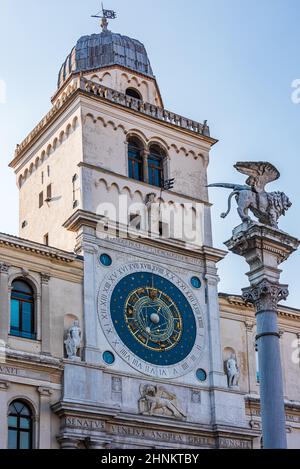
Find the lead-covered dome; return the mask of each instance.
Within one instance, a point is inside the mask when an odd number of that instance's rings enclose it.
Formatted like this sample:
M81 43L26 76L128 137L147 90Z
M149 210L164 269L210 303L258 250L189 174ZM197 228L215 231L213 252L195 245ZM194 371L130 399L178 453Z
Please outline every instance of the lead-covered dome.
M66 59L60 70L58 80L58 89L62 86L66 80L72 73L81 72L86 72L113 65L120 65L128 68L132 70L146 75L152 77L154 76L151 67L146 50L143 44L137 40L109 31L103 31L102 33L81 37Z

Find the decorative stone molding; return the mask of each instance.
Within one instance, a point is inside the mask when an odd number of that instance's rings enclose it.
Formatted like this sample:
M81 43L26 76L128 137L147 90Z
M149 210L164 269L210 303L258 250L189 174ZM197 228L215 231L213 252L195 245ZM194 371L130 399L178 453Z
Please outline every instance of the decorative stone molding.
M255 325L256 324L252 321L247 321L247 319L244 323L245 325L246 331L251 333L252 332Z
M62 438L58 438L58 441L62 450L71 450L78 449L79 442L80 441L73 438L61 437Z
M146 115L152 118L192 133L197 134L210 141L215 143L215 139L210 136L210 130L207 121L200 123L184 117L149 103L128 96L120 92L81 77L74 84L67 96L65 100L58 100L48 113L25 139L21 143L17 145L14 158L10 165L11 167L15 167L23 155L25 151L29 149L50 123L54 119L62 112L62 109L70 99L74 99L77 94L87 94L96 98L110 102L120 106L128 108L135 112ZM76 128L77 122L73 122L67 126L72 129ZM68 134L68 127L65 133Z
M51 397L52 393L53 395L53 390L51 388L43 387L39 387L38 390L38 394L39 392L40 396L45 397Z
M253 271L256 268L261 267L266 260L266 256L262 257L262 252L269 254L271 258L275 258L278 265L285 261L299 246L299 241L295 238L288 235L274 228L254 222L250 224L244 223L234 229L232 238L225 243L229 250L236 254L243 256Z
M194 404L201 404L201 391L193 390L191 390L191 402Z
M4 246L16 248L17 250L34 253L51 259L55 259L64 262L69 263L74 262L79 257L72 253L43 245L30 241L0 233L0 246ZM2 265L5 273L9 267L4 264L0 264L1 267ZM0 266L0 271L2 271L1 268Z
M9 270L9 266L7 264L3 263L1 263L0 266L0 273L4 273L8 274Z
M108 442L106 441L102 441L96 440L89 438L87 438L85 442L86 446L89 450L103 450L107 448Z
M288 287L287 285L281 285L275 284L266 279L265 279L255 286L243 289L243 299L254 304L256 308L257 312L270 310L272 311L276 311L278 307L278 303L283 300L286 300L289 294Z
M205 278L207 285L207 286L216 287L220 281L220 279L218 275L206 274L204 278Z
M0 391L7 391L7 390L9 387L9 383L6 381L0 381Z
M51 277L49 274L45 273L41 273L41 281L43 285L48 285Z
M260 422L256 420L251 420L249 423L249 424L252 429L261 430L261 422Z

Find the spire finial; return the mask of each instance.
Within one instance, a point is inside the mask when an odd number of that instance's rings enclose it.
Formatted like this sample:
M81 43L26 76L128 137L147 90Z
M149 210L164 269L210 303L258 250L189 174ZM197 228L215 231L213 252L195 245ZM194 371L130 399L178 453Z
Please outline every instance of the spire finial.
M108 19L116 19L117 17L117 13L112 10L105 10L102 2L102 11L101 11L96 15L92 15L93 18L100 18L101 20L101 27L103 32L109 31L108 30Z

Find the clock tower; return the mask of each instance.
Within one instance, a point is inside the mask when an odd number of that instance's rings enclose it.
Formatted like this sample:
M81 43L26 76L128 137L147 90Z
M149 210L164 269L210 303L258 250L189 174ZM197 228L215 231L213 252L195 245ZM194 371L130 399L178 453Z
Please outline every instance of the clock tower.
M82 356L64 360L63 396L52 409L61 418L61 429L58 438L62 447L121 448L210 448L225 446L228 439L251 448L252 434L246 426L244 398L237 390L228 387L224 371L220 333L217 264L226 254L212 245L210 206L207 188L207 170L210 150L217 142L211 135L206 121L199 123L165 109L162 97L145 48L140 41L109 31L107 22L108 12L103 11L102 33L81 37L64 62L59 72L57 90L52 99L52 109L18 148L11 166L15 169L20 195L20 237L68 251L74 251L84 259L83 302L84 314Z

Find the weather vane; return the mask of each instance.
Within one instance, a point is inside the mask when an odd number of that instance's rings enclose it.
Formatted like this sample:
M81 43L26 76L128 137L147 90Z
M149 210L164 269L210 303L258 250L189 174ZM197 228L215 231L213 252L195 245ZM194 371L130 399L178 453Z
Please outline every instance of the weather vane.
M101 26L104 32L108 30L108 19L116 19L117 17L117 16L116 12L112 10L105 10L102 2L102 10L95 15L90 16L93 18L98 18L102 20L101 22Z

